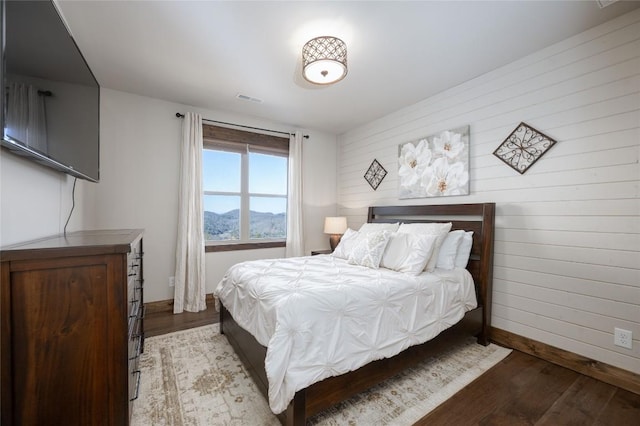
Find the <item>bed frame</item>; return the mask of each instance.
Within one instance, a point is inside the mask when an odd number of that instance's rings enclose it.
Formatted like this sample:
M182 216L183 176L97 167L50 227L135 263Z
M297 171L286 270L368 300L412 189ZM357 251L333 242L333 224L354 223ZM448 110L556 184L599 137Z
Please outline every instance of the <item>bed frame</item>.
M283 425L304 425L309 417L356 394L382 382L409 367L447 348L452 340L457 340L463 336L476 336L480 344L487 345L491 314L494 227L495 203L473 204L369 207L368 223L391 223L399 221L404 223L429 222L452 222L452 230L460 229L474 231L472 251L467 267L474 279L479 307L467 313L462 320L433 339L421 345L413 346L393 357L372 362L354 371L325 379L297 392L288 408L277 417ZM268 400L268 383L264 366L267 349L258 343L253 336L238 325L225 307L220 305L220 331L225 335L261 391Z

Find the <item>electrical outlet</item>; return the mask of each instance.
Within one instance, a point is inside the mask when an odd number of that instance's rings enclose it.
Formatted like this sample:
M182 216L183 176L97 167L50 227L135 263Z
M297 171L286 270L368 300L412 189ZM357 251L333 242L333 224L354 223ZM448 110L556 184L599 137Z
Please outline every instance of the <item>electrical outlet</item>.
M614 344L617 346L623 347L628 349L632 349L632 333L631 331L618 328L614 328Z
M169 279L169 287L174 287L175 285L175 276L170 276Z

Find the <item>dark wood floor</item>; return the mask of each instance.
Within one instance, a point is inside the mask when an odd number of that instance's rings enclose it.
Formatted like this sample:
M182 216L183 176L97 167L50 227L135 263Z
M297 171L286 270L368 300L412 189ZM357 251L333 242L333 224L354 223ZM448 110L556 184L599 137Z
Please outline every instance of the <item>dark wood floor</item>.
M149 313L145 315L144 323L145 337L149 337L201 326L219 322L219 313L209 306L207 310L197 313L185 312L175 315L171 312L159 312Z
M509 425L556 425L640 426L640 396L518 351L514 351L507 358L416 423L419 426ZM170 312L148 314L145 320L145 333L147 337L218 322L218 314L213 308L199 313L184 313L175 315Z
M518 351L514 351L508 357L419 421L417 425L599 425L640 425L640 396Z

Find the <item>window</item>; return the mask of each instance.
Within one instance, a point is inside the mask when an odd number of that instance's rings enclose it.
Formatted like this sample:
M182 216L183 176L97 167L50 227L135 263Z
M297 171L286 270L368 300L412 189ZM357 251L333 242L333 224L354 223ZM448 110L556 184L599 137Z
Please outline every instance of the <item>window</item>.
M287 181L288 155L288 139L213 126L203 125L204 150L203 155L204 233L208 251L215 251L283 246L286 237Z

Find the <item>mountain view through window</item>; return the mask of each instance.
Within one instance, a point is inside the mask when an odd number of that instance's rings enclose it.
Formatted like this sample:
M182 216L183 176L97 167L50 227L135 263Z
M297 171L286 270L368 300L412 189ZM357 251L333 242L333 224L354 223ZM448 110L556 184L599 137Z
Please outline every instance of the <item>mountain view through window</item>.
M281 240L286 238L287 174L287 158L281 155L274 155L253 152L243 153L209 149L204 149L203 155L204 213L204 230L205 240L212 242L255 240ZM243 227L247 228L243 236Z

